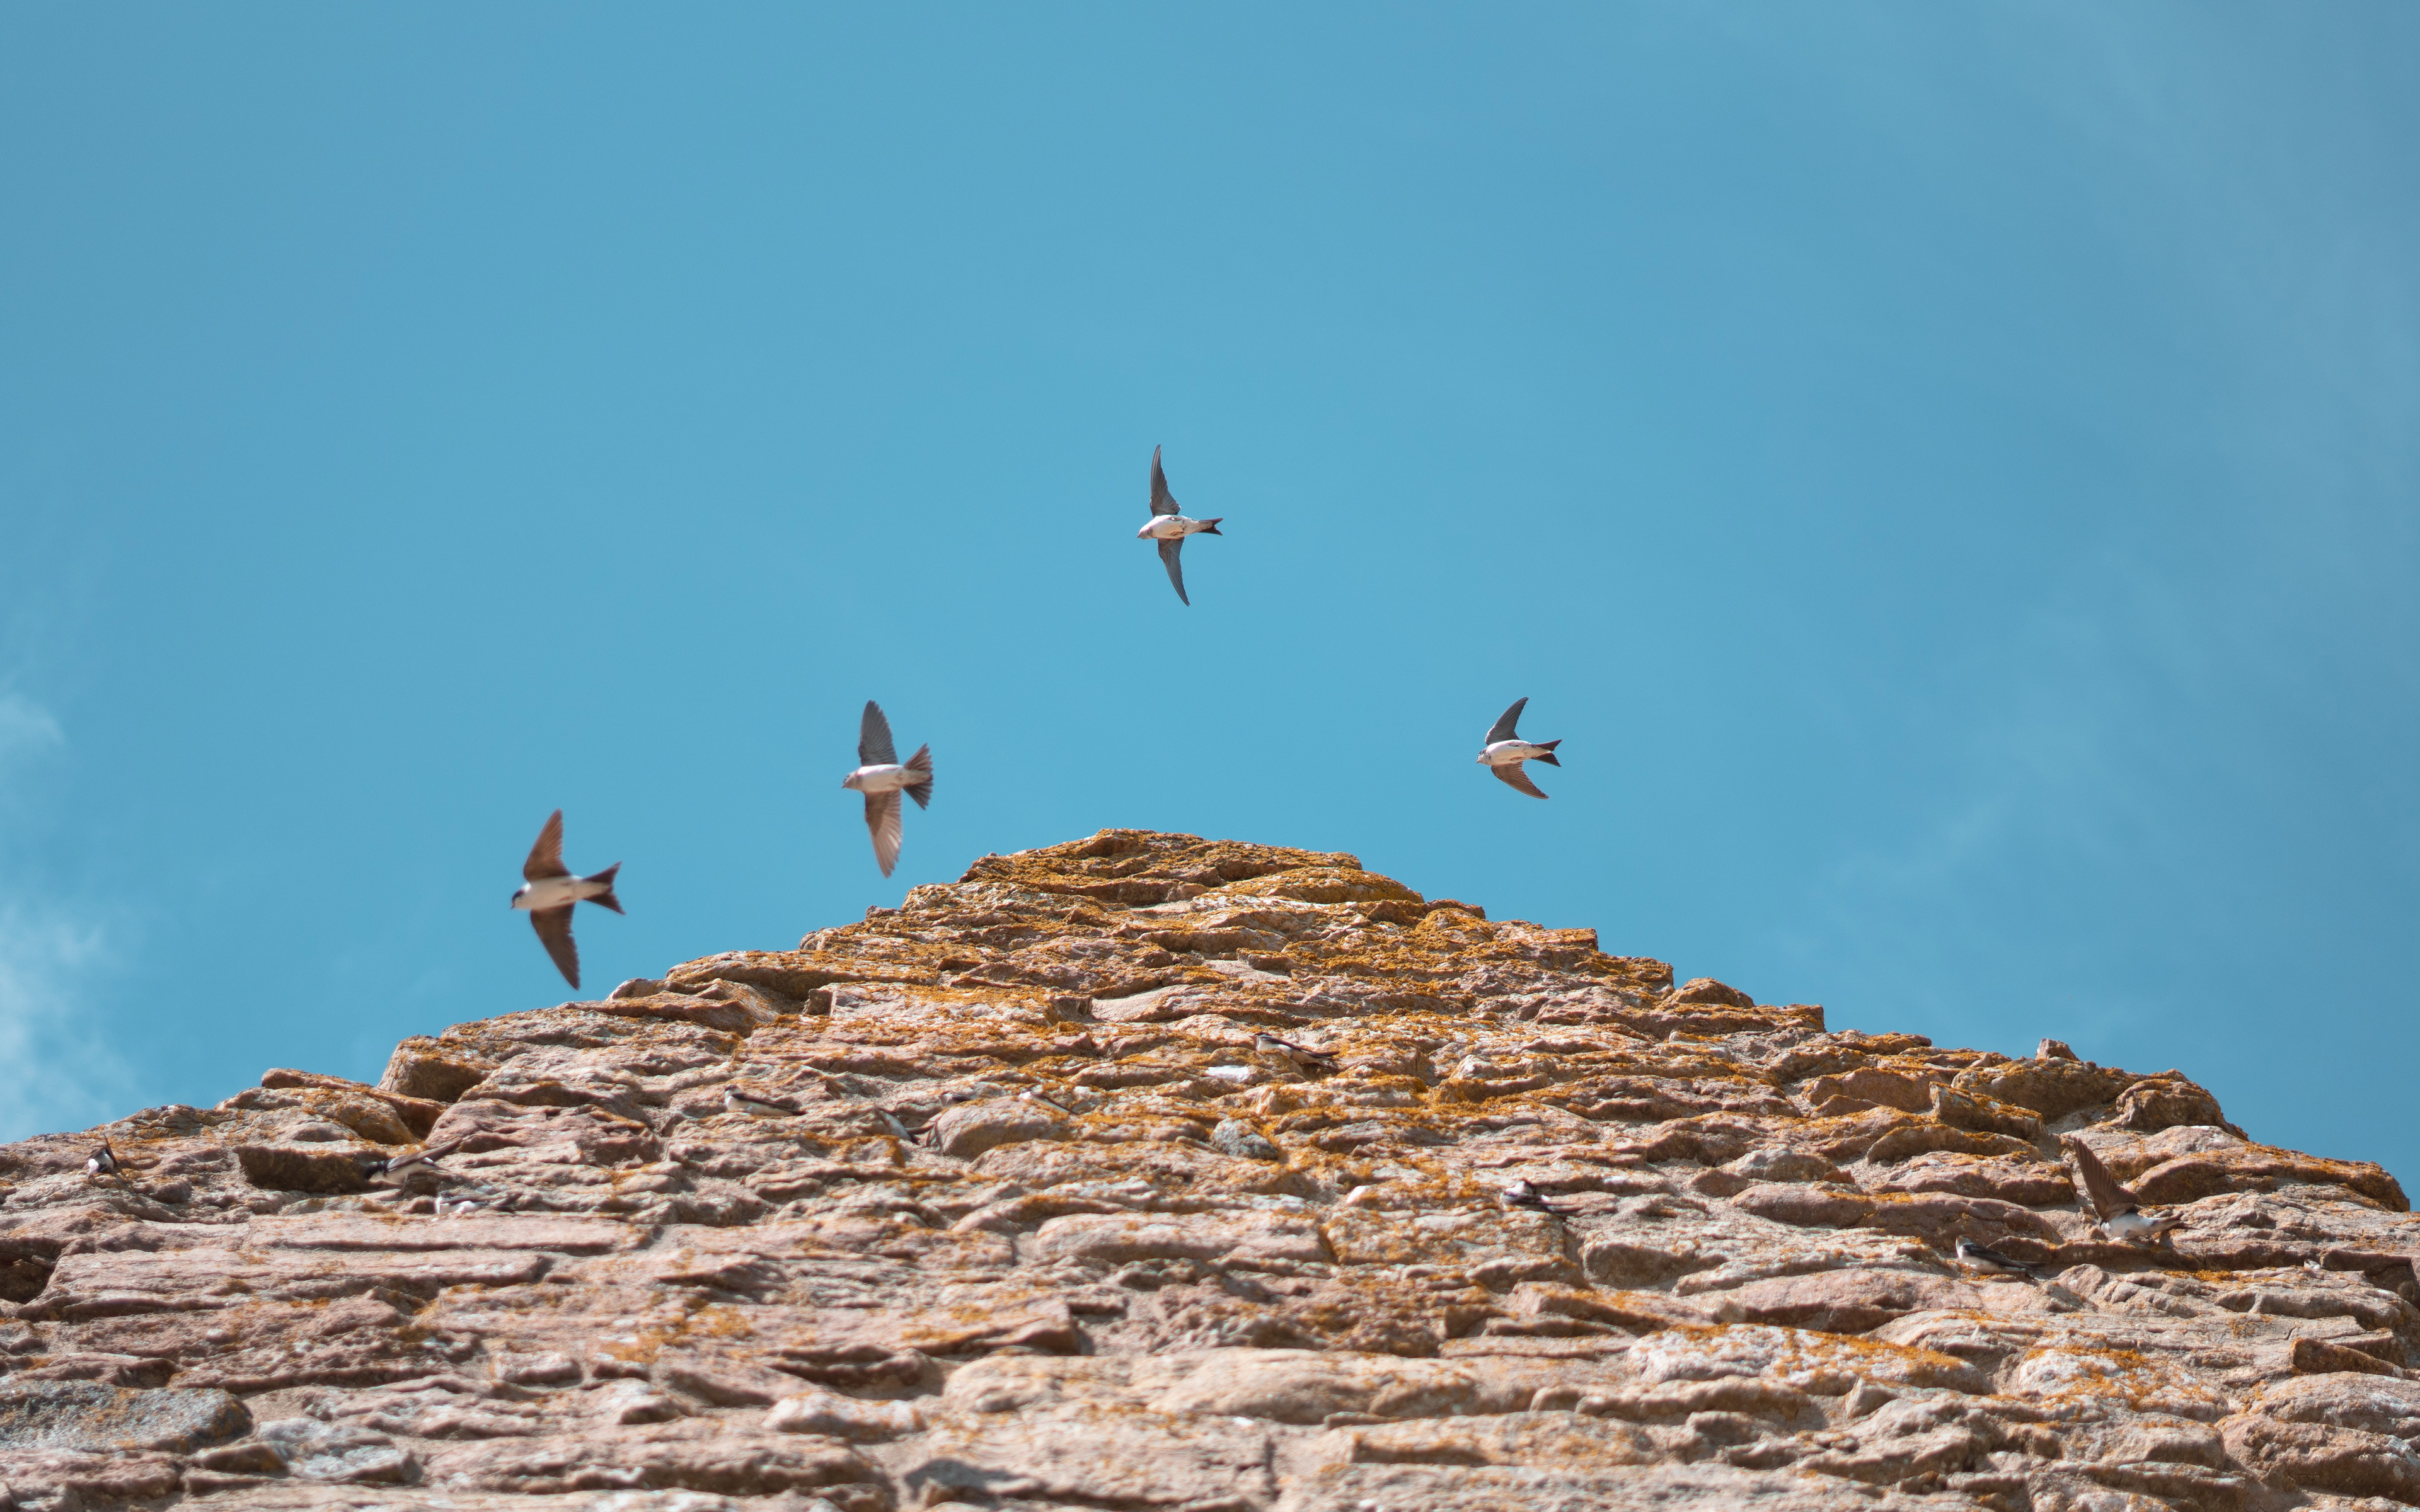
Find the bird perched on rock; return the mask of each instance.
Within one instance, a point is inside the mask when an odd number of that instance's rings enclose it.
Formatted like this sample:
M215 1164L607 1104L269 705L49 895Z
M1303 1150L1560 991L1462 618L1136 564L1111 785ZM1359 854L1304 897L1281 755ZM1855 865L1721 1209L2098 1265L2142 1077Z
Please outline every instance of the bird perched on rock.
M510 907L529 911L534 930L567 983L577 991L580 984L580 964L571 925L575 904L583 900L623 914L613 888L620 862L586 877L572 875L562 862L563 812L558 808L546 822L523 866L525 884L511 896Z
M121 1175L121 1166L109 1143L105 1139L101 1147L89 1154L85 1164L85 1168L88 1178L97 1178L105 1175Z
M1161 465L1160 449L1156 446L1152 462L1151 497L1152 521L1138 532L1138 539L1154 539L1170 579L1182 602L1189 606L1181 570L1180 554L1185 537L1198 533L1218 533L1223 517L1202 520L1185 517L1168 486Z
M741 1091L736 1088L726 1087L723 1103L725 1112L754 1118L783 1118L798 1116L801 1110L795 1104L780 1099Z
M1334 1057L1294 1042L1264 1031L1256 1034L1253 1046L1256 1052L1278 1056L1298 1066L1326 1071L1336 1071L1338 1063Z
M859 748L860 766L844 778L843 788L860 791L864 796L866 821L881 873L889 877L896 864L903 840L901 791L913 797L921 809L928 807L933 788L933 767L928 745L920 748L907 763L899 764L888 720L876 702L869 700L862 714Z
M2092 1231L2102 1238L2139 1245L2164 1242L2170 1231L2182 1227L2182 1220L2173 1215L2149 1216L2143 1212L2134 1192L2120 1184L2086 1144L2071 1136L2063 1142L2084 1181L2086 1201L2099 1220Z
M1571 1210L1555 1204L1526 1179L1517 1179L1502 1189L1500 1196L1505 1206L1558 1215L1567 1214Z
M465 1141L461 1136L443 1143L388 1158L364 1157L363 1175L365 1179L398 1175L415 1165L429 1165L458 1149Z
M442 1196L436 1202L437 1216L463 1217L481 1212L505 1213L511 1211L519 1197L519 1194L508 1192L499 1194L492 1189L483 1189L471 1196L458 1199L449 1208Z
M1521 740L1516 733L1516 723L1528 701L1526 696L1512 702L1489 732L1477 763L1488 765L1497 778L1523 793L1544 800L1549 796L1530 782L1523 769L1523 763L1534 760L1559 766L1555 751L1560 740L1537 743Z
M2038 1281L2042 1278L2040 1268L2019 1260L1962 1236L1955 1242L1955 1256L1962 1262L1985 1273L2017 1275Z

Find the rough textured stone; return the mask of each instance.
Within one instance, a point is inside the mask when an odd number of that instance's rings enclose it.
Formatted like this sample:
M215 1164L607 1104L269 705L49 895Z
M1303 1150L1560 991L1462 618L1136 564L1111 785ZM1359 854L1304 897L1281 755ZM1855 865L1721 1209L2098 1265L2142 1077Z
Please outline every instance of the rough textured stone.
M125 1390L91 1381L0 1381L0 1450L45 1449L93 1452L189 1450L239 1438L251 1429L251 1416L241 1402L226 1392L215 1390Z
M0 1508L448 1506L459 1512L868 1512L951 1503L1031 1512L1314 1512L1716 1507L2243 1508L2420 1494L2420 1384L2400 1378L2420 1335L2414 1219L2384 1170L2253 1143L2184 1075L2095 1067L2052 1041L2028 1059L1825 1026L1824 1015L1601 949L1595 932L1498 919L1366 871L1354 856L1123 830L1004 857L780 951L731 951L625 983L610 996L464 1024L400 1044L379 1087L284 1068L210 1108L149 1108L91 1132L0 1147ZM2183 1226L2157 1248L2096 1241L2058 1157L2058 1138L2077 1139ZM1977 1274L1951 1253L1962 1234L2038 1265L2042 1282ZM781 1097L796 1114L758 1119L723 1112L729 1086ZM118 1178L87 1179L83 1155L105 1136L127 1163ZM423 1141L442 1155L389 1178L365 1172ZM1260 1030L1317 1048L1320 1058L1257 1051Z
M2257 1413L2229 1418L2222 1427L2226 1456L2282 1489L2314 1489L2358 1497L2380 1497L2405 1504L2420 1501L2420 1458L2408 1442L2387 1435L2306 1423L2283 1421Z
M1863 1334L1909 1313L1942 1308L1972 1308L1982 1304L1974 1287L1922 1273L1874 1270L1844 1270L1777 1278L1750 1284L1718 1295L1726 1319L1846 1334Z

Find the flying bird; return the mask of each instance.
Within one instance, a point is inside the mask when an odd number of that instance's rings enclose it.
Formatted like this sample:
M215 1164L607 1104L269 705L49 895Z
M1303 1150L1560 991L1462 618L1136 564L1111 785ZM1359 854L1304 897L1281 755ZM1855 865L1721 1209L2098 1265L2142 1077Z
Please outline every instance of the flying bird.
M2020 1275L2034 1280L2041 1279L2040 1268L1978 1243L1962 1236L1955 1243L1955 1255L1960 1261L1986 1273Z
M2136 1194L2118 1181L2090 1148L2079 1139L2071 1138L2063 1142L2083 1179L2086 1204L2099 1219L2092 1231L2103 1239L2115 1239L2133 1245L2164 1242L2170 1231L2182 1227L2182 1220L2173 1215L2149 1216L2142 1211Z
M864 796L866 821L881 873L888 878L895 866L903 841L902 808L898 795L904 791L923 808L928 807L933 786L933 767L928 745L920 748L905 764L897 762L892 736L886 717L876 701L867 701L862 716L859 749L860 766L844 778L843 788L860 791Z
M1218 528L1224 517L1200 520L1184 517L1167 485L1161 464L1159 447L1155 447L1151 476L1151 522L1138 532L1138 539L1156 539L1158 552L1180 601L1189 606L1181 570L1180 554L1185 537L1197 533L1222 533Z
M120 1175L121 1166L109 1143L105 1139L101 1147L89 1154L85 1164L85 1168L89 1178L97 1178L103 1175Z
M561 859L563 812L558 808L546 822L522 869L526 883L510 897L510 907L529 911L535 931L566 981L577 991L580 981L578 954L572 933L572 916L575 905L582 900L623 913L613 889L619 862L585 878L570 874Z
M1516 733L1516 721L1528 701L1526 696L1512 702L1489 732L1477 763L1488 765L1496 777L1519 791L1543 800L1550 796L1533 785L1523 770L1523 763L1533 760L1559 766L1555 751L1560 740L1536 743L1521 740Z
M364 1179L370 1179L384 1175L398 1175L415 1165L431 1164L458 1149L467 1135L389 1158L365 1157L363 1166Z

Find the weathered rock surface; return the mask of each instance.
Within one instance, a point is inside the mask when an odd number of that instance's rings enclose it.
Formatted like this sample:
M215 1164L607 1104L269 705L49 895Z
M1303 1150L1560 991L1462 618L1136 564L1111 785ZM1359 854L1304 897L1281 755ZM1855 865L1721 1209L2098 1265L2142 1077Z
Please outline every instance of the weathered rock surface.
M965 878L781 950L708 957L589 1001L468 1024L400 1045L379 1088L282 1068L213 1109L169 1107L0 1149L0 1510L147 1506L855 1512L950 1504L1042 1511L1345 1512L1666 1507L2105 1509L2420 1504L2414 1219L2387 1172L2254 1144L2184 1075L1935 1047L1916 1035L1826 1031L1823 1014L1600 950L1593 933L1497 920L1363 871L1352 856L1114 830L1084 841L977 862ZM2071 1187L2060 1138L2078 1139L2184 1227L2160 1249L2094 1242ZM1973 1274L1951 1257L1961 1233L2040 1266L2043 1283ZM726 1114L729 1086L799 1109L784 1118ZM105 1135L127 1165L122 1178L87 1178L85 1153ZM390 1177L372 1165L421 1147L448 1152ZM1264 1029L1333 1059L1256 1050Z

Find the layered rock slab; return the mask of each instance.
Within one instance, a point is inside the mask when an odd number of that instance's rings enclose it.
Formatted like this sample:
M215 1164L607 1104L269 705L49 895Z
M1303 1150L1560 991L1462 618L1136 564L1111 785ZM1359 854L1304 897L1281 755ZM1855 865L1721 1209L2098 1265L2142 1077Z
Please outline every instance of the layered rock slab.
M2384 1170L2254 1143L2183 1073L2095 1067L2055 1044L2023 1058L1826 1027L1823 1014L1600 949L1594 933L1502 920L1363 870L1355 856L1122 830L1005 857L784 949L709 956L588 1001L467 1024L400 1045L380 1087L285 1068L211 1109L170 1107L0 1151L0 1506L733 1507L1343 1508L1723 1506L2261 1507L2420 1495L2420 1384L2403 1374L2420 1330L2409 1204ZM2077 1206L2063 1141L2078 1141L2185 1226L2157 1249L2099 1242ZM1980 1274L1951 1253L1962 1234L2037 1266L2040 1283ZM83 1157L103 1136L126 1162L121 1178L87 1179ZM777 1115L726 1113L732 1088Z

